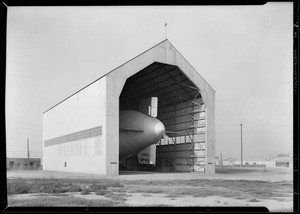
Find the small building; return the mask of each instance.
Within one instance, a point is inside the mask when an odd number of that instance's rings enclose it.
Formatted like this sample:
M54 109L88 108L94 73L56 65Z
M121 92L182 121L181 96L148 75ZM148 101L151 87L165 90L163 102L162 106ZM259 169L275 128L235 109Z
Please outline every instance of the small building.
M278 157L274 159L275 165L275 167L289 168L293 168L293 158L291 157Z
M235 162L236 164L236 159L234 158L229 158L222 160L222 166L234 166Z
M243 166L246 167L257 167L276 168L293 168L293 158L288 154L278 154L275 158L269 159L249 159L243 160ZM241 161L239 160L233 160L228 162L227 160L222 162L224 163L224 165L240 166L241 165Z
M28 162L28 158L6 158L7 168L7 170L36 170L40 169L41 165L41 159L39 158L29 158L29 160Z
M247 160L243 161L243 167L266 167L267 163L266 162L268 161L262 160ZM234 166L240 166L241 162L242 161L239 160L235 161Z

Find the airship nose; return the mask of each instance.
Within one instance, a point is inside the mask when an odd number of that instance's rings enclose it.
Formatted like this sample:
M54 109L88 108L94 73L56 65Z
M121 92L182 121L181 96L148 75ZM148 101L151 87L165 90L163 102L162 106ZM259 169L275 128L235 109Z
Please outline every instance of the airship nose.
M165 131L165 126L160 122L158 122L155 126L155 132L157 136L162 135Z

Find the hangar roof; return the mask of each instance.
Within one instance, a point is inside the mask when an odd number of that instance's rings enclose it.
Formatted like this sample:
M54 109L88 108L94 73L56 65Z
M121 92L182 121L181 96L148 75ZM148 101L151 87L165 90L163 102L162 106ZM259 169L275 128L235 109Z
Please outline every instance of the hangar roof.
M202 77L170 42L166 39L133 58L95 80L58 103L42 113L45 113L66 100L92 84L102 78L108 75L114 76L115 74L120 75L129 82L134 82L139 83L143 89L147 88L147 90L142 90L147 96L151 96L152 91L151 84L155 83L157 87L155 90L161 91L166 98L175 102L182 98L177 94L179 94L186 96L195 96L194 92L201 90L203 93L201 93L202 97L206 93L215 93L215 91ZM135 73L122 73L122 68L128 66L143 57L153 58L151 62L147 64L146 60L142 59L147 66L142 68L137 75L131 76ZM174 59L174 57L176 61L178 57L182 60L178 62L185 68L189 68L186 70L192 70L192 79L186 75L185 75L177 61L174 63L166 63L166 61ZM136 91L136 88L125 88L125 93L131 94L134 98L137 95L142 98L141 90L140 90ZM172 56L166 59L159 59L157 49L161 54L161 48L168 49L168 51L173 50L165 53L172 55ZM194 82L195 81L204 87L199 87L199 84L195 85ZM205 95L203 99L207 99Z

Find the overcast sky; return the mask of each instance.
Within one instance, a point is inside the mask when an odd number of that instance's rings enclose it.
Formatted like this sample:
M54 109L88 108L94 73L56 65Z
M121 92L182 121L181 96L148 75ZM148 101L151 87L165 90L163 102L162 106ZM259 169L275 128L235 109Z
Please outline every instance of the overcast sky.
M8 7L7 42L6 99L6 138L8 155L13 151L26 151L26 139L30 138L30 150L34 152L42 152L42 113L46 110L99 77L165 39L164 23L167 22L167 38L187 60L216 91L216 157L222 152L224 157L230 156L240 159L240 124L243 124L244 159L263 158L283 152L292 152L293 138L292 128L293 124L292 82L293 56L293 3L269 3L263 6L226 6L130 7Z

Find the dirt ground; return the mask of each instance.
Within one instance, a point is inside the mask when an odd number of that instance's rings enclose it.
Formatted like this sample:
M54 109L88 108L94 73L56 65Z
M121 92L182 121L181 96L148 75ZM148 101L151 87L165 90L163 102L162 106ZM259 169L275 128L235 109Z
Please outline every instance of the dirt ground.
M152 206L156 204L159 205L164 204L170 206L184 206L189 207L187 206L216 207L220 206L223 207L243 207L247 206L256 207L267 207L270 212L281 212L292 211L291 207L293 206L291 201L286 201L278 203L278 200L270 200L256 201L252 202L248 199L237 199L225 197L217 196L199 197L187 196L175 198L168 199L165 194L153 194L149 196L145 197L140 193L135 193L128 197L126 203L127 203L133 206Z
M122 201L117 203L118 206L181 206L187 207L190 206L210 207L227 206L231 207L238 206L261 206L266 207L272 212L293 212L293 188L293 175L291 170L277 169L271 169L266 171L261 171L251 172L248 170L236 172L233 170L218 170L221 172L212 175L201 173L165 173L143 172L121 171L119 176L113 176L109 177L91 174L47 171L7 171L7 179L18 178L32 179L36 178L73 179L78 179L83 182L90 179L97 181L112 180L123 184L122 192L117 192L113 194L116 199L119 193ZM27 200L45 200L52 201L52 206L67 197L72 199L71 204L76 205L80 202L80 206L86 202L80 200L96 201L91 206L101 206L97 201L104 201L109 202L113 200L111 198L93 193L87 195L83 195L77 192L58 195L44 194L19 194L7 196L12 206L25 206ZM112 203L108 206L115 206L116 203Z
M285 201L281 201L269 199L262 200L252 201L248 199L236 199L227 197L217 196L199 197L195 197L187 195L179 197L170 197L166 194L158 193L154 194L140 193L129 193L126 197L126 202L123 206L143 207L158 206L191 207L248 207L267 207L270 212L293 212L293 202L289 200ZM82 195L78 193L69 193L68 197L80 198L90 200L110 200L104 196L93 194L86 195ZM15 195L10 197L10 200L17 200L19 201L34 200L42 197L40 194L23 194L21 195ZM43 198L61 198L66 196L50 196L44 195ZM22 206L22 203L19 204Z

